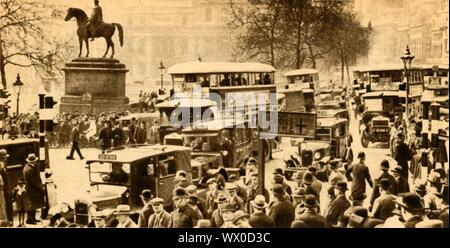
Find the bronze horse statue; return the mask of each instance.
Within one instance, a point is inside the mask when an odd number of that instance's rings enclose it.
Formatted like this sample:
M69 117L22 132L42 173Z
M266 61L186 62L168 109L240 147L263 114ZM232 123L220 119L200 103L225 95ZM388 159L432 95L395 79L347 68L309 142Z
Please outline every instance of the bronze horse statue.
M89 46L88 39L91 38L88 34L87 24L89 19L85 12L83 10L76 8L70 8L67 10L67 14L64 21L69 21L70 19L75 18L78 26L77 33L79 41L79 53L78 57L81 57L82 49L83 45L83 41L85 42L87 51L86 56L87 58L89 55ZM107 48L103 58L107 55L111 46L112 50L111 58L113 58L115 51L114 44L112 40L112 36L114 35L116 26L119 32L119 39L121 47L123 46L123 30L122 26L118 23L101 23L96 29L95 38L101 37L105 38L107 44Z

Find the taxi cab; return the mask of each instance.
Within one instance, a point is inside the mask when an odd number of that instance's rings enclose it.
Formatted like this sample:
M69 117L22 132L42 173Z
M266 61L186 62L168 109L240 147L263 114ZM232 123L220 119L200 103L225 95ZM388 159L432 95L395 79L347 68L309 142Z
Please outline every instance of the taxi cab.
M348 120L341 118L317 118L316 138L317 140L326 141L330 142L330 153L331 157L336 158L341 158L344 156L347 146L347 139L349 138L348 127Z
M158 145L146 145L118 150L107 153L100 153L96 157L90 158L86 161L91 188L90 193L90 200L93 204L97 205L100 210L107 208L114 208L120 204L129 204L133 210L140 209L143 205L139 196L143 189L150 189L155 197L162 197L165 201L164 206L170 210L172 203L172 195L174 188L176 171L183 170L187 173L187 177L189 184L192 180L190 149L182 146Z

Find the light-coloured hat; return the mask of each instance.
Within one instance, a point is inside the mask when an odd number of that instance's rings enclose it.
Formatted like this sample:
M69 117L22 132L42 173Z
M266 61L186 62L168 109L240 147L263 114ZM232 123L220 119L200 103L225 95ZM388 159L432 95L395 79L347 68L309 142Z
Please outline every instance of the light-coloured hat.
M268 204L267 204L264 196L262 195L258 195L253 199L255 200L251 201L251 205L255 208L260 209L264 209L268 207Z
M162 204L164 203L164 199L162 198L156 197L158 198L153 198L150 202L150 204Z
M118 205L114 213L116 215L130 215L131 213L131 209L129 205Z
M30 153L26 159L26 162L31 163L36 163L39 159L34 153Z
M8 158L10 156L6 150L7 149L0 149L0 158Z

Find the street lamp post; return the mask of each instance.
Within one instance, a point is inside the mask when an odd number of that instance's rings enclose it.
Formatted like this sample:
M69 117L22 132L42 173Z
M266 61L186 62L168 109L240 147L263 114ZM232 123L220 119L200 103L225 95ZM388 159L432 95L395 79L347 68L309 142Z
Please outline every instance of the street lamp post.
M160 83L160 89L162 92L163 88L163 77L165 69L164 65L163 64L162 59L160 62L160 66L158 68L160 71L161 82Z
M17 94L17 101L16 114L18 117L19 113L19 109L20 93L22 88L24 84L20 79L20 75L18 73L17 75L16 82L13 83L14 90Z
M407 46L404 54L401 58L403 62L404 66L404 73L406 80L406 103L405 101L406 109L406 116L408 119L409 121L409 106L408 108L409 100L409 71L407 70L411 69L411 65L412 61L415 57L416 56L411 55L410 50L408 44Z

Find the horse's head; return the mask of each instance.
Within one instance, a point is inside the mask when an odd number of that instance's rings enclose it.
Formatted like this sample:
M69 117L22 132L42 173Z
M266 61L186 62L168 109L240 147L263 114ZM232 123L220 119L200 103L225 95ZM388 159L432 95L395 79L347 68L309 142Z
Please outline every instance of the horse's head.
M70 19L74 17L73 14L73 9L71 8L70 7L67 11L66 17L64 19L65 21L69 21Z

